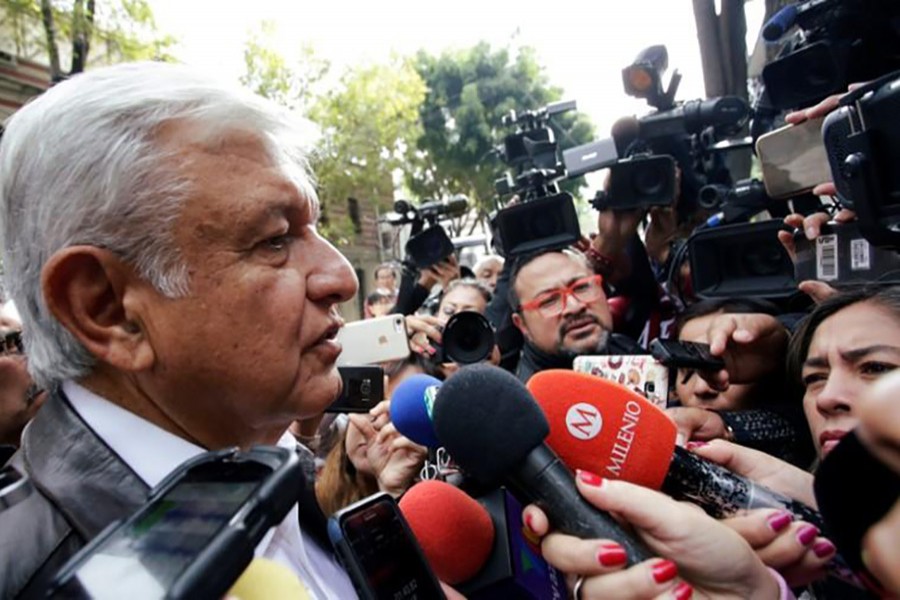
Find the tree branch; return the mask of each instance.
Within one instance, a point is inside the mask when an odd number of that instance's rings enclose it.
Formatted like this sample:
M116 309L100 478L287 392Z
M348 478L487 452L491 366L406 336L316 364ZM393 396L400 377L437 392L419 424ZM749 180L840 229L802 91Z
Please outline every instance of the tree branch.
M47 47L50 65L51 77L51 81L59 81L63 76L60 64L58 47L56 41L56 29L51 0L40 0L42 19L47 40Z

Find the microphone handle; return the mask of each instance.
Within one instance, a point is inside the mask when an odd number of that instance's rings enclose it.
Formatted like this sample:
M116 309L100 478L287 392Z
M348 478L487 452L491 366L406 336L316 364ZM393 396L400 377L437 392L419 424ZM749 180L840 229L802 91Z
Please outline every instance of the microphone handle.
M624 549L628 558L628 564L636 564L654 556L644 544L620 526L610 515L587 502L578 492L572 473L546 444L541 444L531 451L519 466L507 474L507 483L520 499L537 505L544 511L555 528L567 534L584 539L610 539L620 544Z
M760 485L717 464L702 458L680 447L676 447L662 487L663 492L678 500L688 500L698 505L711 516L718 519L733 516L743 509L770 508L787 510L797 519L811 524L827 534L827 527L821 514L805 504ZM827 565L829 574L860 588L864 587L844 558L837 553Z
M717 464L702 458L680 447L676 447L665 479L662 487L662 491L679 500L688 500L698 505L715 518L724 518L732 516L745 509L768 508L782 509L790 512L798 519L814 525L821 530L825 526L821 514L805 504L760 485Z

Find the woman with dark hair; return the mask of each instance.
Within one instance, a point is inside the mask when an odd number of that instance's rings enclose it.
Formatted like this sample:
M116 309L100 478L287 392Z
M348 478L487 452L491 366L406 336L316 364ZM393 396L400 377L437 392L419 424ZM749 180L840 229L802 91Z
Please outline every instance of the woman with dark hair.
M807 466L812 459L812 447L798 394L786 390L784 365L788 339L787 330L780 326L775 319L779 312L776 306L766 301L750 299L712 299L698 302L688 307L676 320L671 336L681 341L709 343L709 330L722 315L764 315L781 330L780 343L774 344L771 352L758 359L757 377L745 383L730 383L717 387L695 370L679 369L676 374L674 396L680 406L669 409L669 413L689 439L705 440L722 438L766 452L800 466Z
M825 457L845 435L859 425L859 408L881 377L900 368L900 286L885 287L868 287L842 292L823 301L803 320L790 341L787 362L788 383L801 389L805 416L819 459ZM760 453L727 444L712 443L694 448L696 453L754 481L815 507L812 474ZM816 597L853 598L861 596L858 591L843 587L829 579L816 584ZM815 542L822 545L821 552L816 551L817 556L829 556L827 544Z
M865 390L883 375L900 367L900 286L883 288L869 287L842 293L827 299L817 306L801 324L791 341L788 353L788 372L791 380L802 387L804 409L815 446L820 458L826 455L848 431L857 425L858 421L854 408L857 400Z

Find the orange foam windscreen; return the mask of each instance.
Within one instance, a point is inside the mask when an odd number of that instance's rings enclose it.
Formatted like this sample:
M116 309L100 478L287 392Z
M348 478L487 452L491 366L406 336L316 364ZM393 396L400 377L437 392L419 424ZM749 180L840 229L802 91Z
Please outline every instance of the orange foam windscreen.
M526 385L542 409L550 425L550 432L546 442L570 468L591 471L605 478L620 479L655 489L660 488L667 473L676 443L677 427L662 411L640 395L617 383L586 374L565 370L545 370L533 375Z
M434 480L426 480L418 483L408 490L399 501L400 509L410 526L434 572L443 581L452 585L467 581L477 574L487 561L493 545L495 532L492 520L486 509L459 489L445 482Z

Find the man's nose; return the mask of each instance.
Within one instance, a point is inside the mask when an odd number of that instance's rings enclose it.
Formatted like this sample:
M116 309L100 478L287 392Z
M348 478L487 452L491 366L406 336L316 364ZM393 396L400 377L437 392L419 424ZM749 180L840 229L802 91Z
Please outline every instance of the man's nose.
M359 283L355 272L346 258L325 239L320 238L318 250L310 254L306 259L313 261L313 269L307 284L307 296L314 300L327 300L336 304L350 300L356 293L359 287Z

